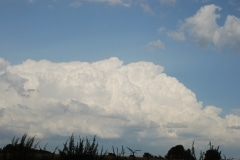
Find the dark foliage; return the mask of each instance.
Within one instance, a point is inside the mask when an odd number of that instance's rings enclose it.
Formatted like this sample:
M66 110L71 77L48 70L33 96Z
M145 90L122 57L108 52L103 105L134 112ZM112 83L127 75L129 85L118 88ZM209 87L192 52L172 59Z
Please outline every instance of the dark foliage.
M149 159L155 157L153 155L147 152L146 151L143 155L143 157Z
M221 151L219 151L219 145L217 148L213 148L215 147L211 144L211 141L210 143L209 146L210 144L210 149L205 152L207 153L204 153L204 160L221 160Z
M64 147L61 151L60 149L59 152L60 160L86 160L101 159L105 156L106 152L104 154L102 149L100 155L98 155L98 144L96 141L96 136L94 137L92 142L90 142L88 138L84 139L81 139L79 136L79 140L76 144L75 141L73 133L69 138L64 144Z
M177 159L192 160L196 160L196 159L190 150L190 149L185 150L183 146L182 145L178 145L174 147L173 147L170 149L165 157L166 158L169 160Z
M12 143L7 145L2 149L1 154L1 159L4 160L40 160L44 159L45 160L52 159L54 153L48 152L50 151L42 150L40 147L40 150L37 150L36 148L38 144L39 143L34 143L35 141L35 137L27 137L27 134L25 134L20 138L16 138L15 136L12 140Z
M108 153L108 155L107 159L112 160L122 160L127 158L124 156L125 152L123 145L120 152L118 148L115 149L113 145L112 147L112 153Z
M166 157L169 160L196 160L194 145L194 141L191 149L184 149L183 145L178 145L170 149L164 158L160 156L155 156L147 152L144 153L142 157L135 157L136 152L141 150L134 150L127 147L130 152L130 157L125 156L125 151L123 145L120 151L116 148L112 147L112 153L108 153L103 151L103 146L99 152L98 148L98 144L96 140L96 135L91 142L87 137L85 139L81 139L79 135L79 139L76 143L75 141L73 133L69 138L63 145L63 150L59 149L59 154L55 154L57 147L53 153L46 150L46 144L43 149L35 142L35 137L28 137L26 133L20 138L13 137L11 144L8 144L0 150L0 160L125 160L129 159L138 160L165 160ZM219 151L219 146L215 148L210 141L210 148L205 152L201 152L199 160L222 160L221 151ZM227 158L223 155L223 160L233 160L233 158ZM39 149L35 148L39 147Z

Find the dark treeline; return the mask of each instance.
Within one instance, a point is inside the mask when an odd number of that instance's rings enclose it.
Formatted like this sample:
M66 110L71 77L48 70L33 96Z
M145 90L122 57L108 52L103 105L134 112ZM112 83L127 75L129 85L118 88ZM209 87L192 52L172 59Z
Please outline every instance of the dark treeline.
M103 147L99 147L99 146L96 140L96 135L91 142L87 137L82 139L79 135L77 142L73 134L69 138L63 145L63 149L54 148L56 149L52 152L46 150L46 144L42 149L39 145L39 143L35 142L35 137L28 137L26 133L20 138L14 137L11 143L7 145L0 149L0 160L150 160L154 159L163 160L233 160L233 158L227 158L221 155L221 150L220 152L219 147L214 147L210 142L209 144L210 148L205 152L201 152L199 157L196 157L194 146L194 141L191 149L184 149L183 145L177 145L169 149L166 155L163 157L159 155L157 156L150 154L152 153L145 152L140 158L134 155L141 150L136 150L126 147L126 149L130 152L130 156L125 156L125 147L122 146L120 149L113 147L111 152L106 151Z

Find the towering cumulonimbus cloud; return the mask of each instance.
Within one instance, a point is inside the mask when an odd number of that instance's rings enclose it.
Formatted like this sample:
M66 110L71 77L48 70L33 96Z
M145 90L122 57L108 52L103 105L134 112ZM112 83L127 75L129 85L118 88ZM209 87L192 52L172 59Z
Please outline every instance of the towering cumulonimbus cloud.
M35 135L41 138L53 135L65 136L74 133L94 135L103 138L114 138L127 137L144 141L147 138L152 138L152 141L147 143L153 143L160 138L175 140L183 139L218 140L219 143L235 144L239 142L238 138L240 130L240 116L230 114L220 118L221 108L214 106L204 106L196 98L195 94L176 79L167 75L164 71L164 67L148 62L140 62L125 64L117 58L113 57L108 59L91 63L81 62L54 63L46 60L36 61L32 60L28 60L18 65L12 65L0 58L0 130L5 132L18 133L22 133L27 132L31 135Z

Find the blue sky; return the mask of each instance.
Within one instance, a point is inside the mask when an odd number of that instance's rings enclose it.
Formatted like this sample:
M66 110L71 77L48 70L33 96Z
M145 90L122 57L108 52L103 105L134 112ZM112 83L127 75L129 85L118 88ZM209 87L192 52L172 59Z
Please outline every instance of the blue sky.
M202 103L203 108L210 105L223 109L219 116L233 115L240 116L240 103L239 99L240 81L240 31L239 27L240 23L240 2L237 0L226 0L222 1L214 0L191 0L187 1L171 0L153 0L149 1L145 0L1 0L0 5L0 57L8 62L9 66L14 67L25 63L28 58L34 61L46 60L52 63L67 62L77 61L90 63L100 61L113 57L117 57L125 65L141 61L146 62L151 62L156 65L164 67L164 72L170 77L174 77L187 88L195 94L198 102ZM235 126L240 126L239 122Z

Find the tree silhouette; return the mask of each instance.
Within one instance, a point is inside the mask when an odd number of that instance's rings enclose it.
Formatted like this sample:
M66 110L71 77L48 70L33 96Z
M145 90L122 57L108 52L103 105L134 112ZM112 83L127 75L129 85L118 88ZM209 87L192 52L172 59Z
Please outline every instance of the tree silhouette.
M147 152L146 151L143 155L143 157L149 159L153 157L153 155Z
M185 150L183 146L182 145L178 145L174 147L173 147L170 149L165 157L166 158L170 160L174 159L178 159L191 160L196 160L196 159L192 153L190 149Z
M219 151L219 146L216 148L214 148L214 147L211 143L210 141L209 146L210 144L210 149L206 151L205 155L204 160L221 160L221 151Z

